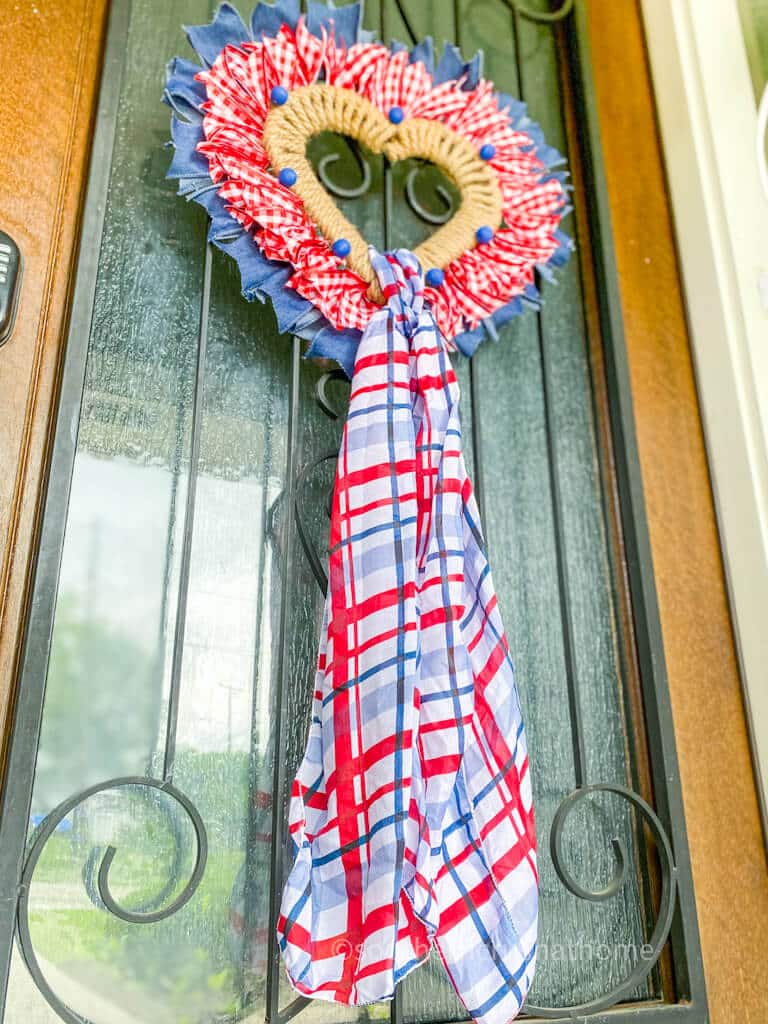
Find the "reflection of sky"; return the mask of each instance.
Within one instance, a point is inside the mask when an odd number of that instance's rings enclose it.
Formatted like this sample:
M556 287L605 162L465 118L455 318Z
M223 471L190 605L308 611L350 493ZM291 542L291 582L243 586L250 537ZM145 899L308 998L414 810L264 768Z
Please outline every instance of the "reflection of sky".
M265 587L258 664L265 693L259 701L259 732L265 736L271 638L269 607L272 569L270 548L262 566L263 520L261 481L247 478L233 481L201 476L198 480L185 635L178 745L204 751L249 749L259 589ZM182 478L176 500L176 514L170 567L167 554L172 478L167 468L138 465L123 458L101 459L82 451L77 455L59 592L76 596L83 615L111 624L152 658L161 650L165 696L171 675L176 600L183 531L185 482ZM275 501L278 486L271 484L269 502ZM167 587L168 609L163 612L163 590Z

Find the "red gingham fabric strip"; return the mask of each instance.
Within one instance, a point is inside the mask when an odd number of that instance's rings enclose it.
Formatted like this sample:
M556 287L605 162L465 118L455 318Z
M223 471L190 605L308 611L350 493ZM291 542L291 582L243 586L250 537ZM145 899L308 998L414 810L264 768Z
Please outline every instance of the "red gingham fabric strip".
M291 984L304 995L355 1005L392 998L396 984L436 949L469 1014L481 1024L507 1024L521 1008L534 973L538 903L534 819L525 737L513 670L488 564L476 504L462 454L457 381L424 293L423 277L414 255L404 250L383 256L371 253L387 302L365 329L357 356L349 410L339 456L332 513L329 580L308 744L292 790L289 825L296 856L283 892L277 935Z
M433 304L433 314L450 349L455 336L474 329L534 283L534 267L546 265L561 244L557 231L566 203L566 189L537 156L534 137L517 128L489 81L482 79L469 90L464 77L437 84L422 60L413 60L407 51L394 52L378 43L357 43L347 48L329 31L316 38L300 17L295 30L284 24L277 35L225 46L213 64L196 76L206 87L203 128L206 139L197 148L208 160L210 175L231 214L253 236L266 257L293 265L290 287L314 305L335 328L363 330L377 309L367 296L368 283L334 258L329 240L319 236L297 192L279 182L264 147L264 126L271 104L271 89L278 84L289 91L318 82L352 90L369 100L385 116L398 105L406 115L441 122L478 150L490 142L496 149L488 164L496 173L503 200L503 222L490 243L470 249L446 267L443 285L425 292ZM344 274L345 281L334 280L333 271Z

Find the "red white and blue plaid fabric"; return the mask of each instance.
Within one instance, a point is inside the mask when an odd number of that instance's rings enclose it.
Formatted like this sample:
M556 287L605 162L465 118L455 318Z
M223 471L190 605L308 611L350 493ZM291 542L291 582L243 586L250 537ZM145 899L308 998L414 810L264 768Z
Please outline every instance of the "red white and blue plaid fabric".
M475 501L462 456L457 382L423 290L423 279L415 256L405 250L383 256L371 253L387 302L363 333L356 360L349 411L338 461L332 516L329 581L308 745L293 786L289 820L296 856L284 890L277 932L291 984L302 994L352 1005L392 998L396 984L436 948L468 1013L482 1024L507 1024L521 1008L534 973L538 898L533 809L525 737L513 670L488 564Z

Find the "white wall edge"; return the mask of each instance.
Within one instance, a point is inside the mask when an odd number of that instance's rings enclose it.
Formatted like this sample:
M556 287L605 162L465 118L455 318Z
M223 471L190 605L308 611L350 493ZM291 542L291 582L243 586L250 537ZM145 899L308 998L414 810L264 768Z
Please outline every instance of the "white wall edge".
M768 305L760 294L768 273L768 201L762 192L756 154L757 113L736 0L641 0L645 29L673 211L699 395L704 426L764 823L768 804ZM701 693L701 700L717 700L717 693Z

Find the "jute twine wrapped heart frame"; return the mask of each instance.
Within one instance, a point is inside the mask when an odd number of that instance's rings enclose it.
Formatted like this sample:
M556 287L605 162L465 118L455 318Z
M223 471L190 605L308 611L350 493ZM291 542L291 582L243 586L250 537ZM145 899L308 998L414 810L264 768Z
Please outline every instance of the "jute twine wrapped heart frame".
M264 144L273 167L292 167L298 175L293 189L302 199L308 214L327 239L346 238L352 247L347 262L358 275L369 283L368 296L377 303L384 300L370 264L367 242L353 224L345 217L318 178L306 154L308 140L323 131L330 131L353 138L375 153L383 153L392 163L412 157L423 158L433 163L453 181L460 194L460 207L451 219L414 250L422 267L443 269L476 244L476 231L485 225L495 229L502 225L503 198L496 173L465 138L438 121L414 117L395 125L366 98L348 89L318 83L293 90L285 104L272 109L265 120Z
M247 25L231 5L223 2L211 24L186 29L201 64L180 58L170 63L164 99L173 109L171 125L175 155L168 174L179 181L179 193L203 205L210 218L209 240L239 262L244 297L273 303L279 328L311 341L307 354L333 358L351 375L359 338L382 300L370 265L367 243L324 188L307 158L307 140L324 130L346 135L394 162L414 156L432 162L452 180L461 200L455 215L415 250L427 279L425 295L447 345L470 355L485 337L496 338L499 326L539 301L538 276L546 278L567 260L573 245L559 225L568 208L562 157L546 143L521 102L498 92L481 76L479 55L466 63L456 48L447 45L438 61L429 38L410 51L373 42L361 29L361 4L353 3L337 8L311 4L305 18L293 0L258 3Z

